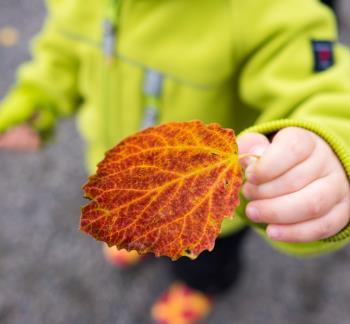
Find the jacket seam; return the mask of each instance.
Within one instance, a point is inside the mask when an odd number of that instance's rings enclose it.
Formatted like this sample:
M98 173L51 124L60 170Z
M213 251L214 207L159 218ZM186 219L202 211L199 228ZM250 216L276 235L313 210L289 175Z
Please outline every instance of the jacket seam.
M143 70L143 71L151 69L156 71L163 75L167 79L171 80L177 83L186 85L196 89L205 91L214 89L222 86L231 82L231 80L226 80L222 82L215 83L209 84L202 84L198 83L188 80L167 72L155 68L150 65L145 64L138 61L125 55L117 50L115 57L129 64L137 67ZM62 36L81 43L88 46L99 49L102 49L102 43L84 36L80 34L71 32L62 28L63 27L58 27L57 30Z

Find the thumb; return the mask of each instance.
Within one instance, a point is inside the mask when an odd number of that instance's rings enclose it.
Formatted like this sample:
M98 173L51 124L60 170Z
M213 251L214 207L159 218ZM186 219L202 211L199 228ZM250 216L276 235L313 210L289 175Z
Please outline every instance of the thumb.
M270 143L267 137L261 134L257 133L247 133L237 138L239 156L240 155L250 153L258 155L262 155L263 153L267 148L270 144ZM240 160L242 167L246 170L247 166L255 161L255 157L247 157Z

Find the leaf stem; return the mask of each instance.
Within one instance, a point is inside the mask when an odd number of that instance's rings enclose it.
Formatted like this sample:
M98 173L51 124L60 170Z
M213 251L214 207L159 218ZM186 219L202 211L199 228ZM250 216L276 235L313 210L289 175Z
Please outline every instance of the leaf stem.
M253 157L257 159L259 159L261 156L251 153L245 153L238 155L238 159L240 160L248 157Z

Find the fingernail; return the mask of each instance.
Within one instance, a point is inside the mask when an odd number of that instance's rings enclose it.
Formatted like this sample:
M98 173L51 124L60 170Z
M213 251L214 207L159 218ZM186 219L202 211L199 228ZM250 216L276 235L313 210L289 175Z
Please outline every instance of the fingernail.
M247 198L249 200L251 198L250 195L249 190L248 192L247 186L243 186L242 192L245 198Z
M254 171L253 167L255 163L256 161L257 163L257 158L253 157L250 157L248 161L248 166L246 169L246 179L253 182L255 178L254 175ZM265 151L267 147L258 146L251 148L251 153L256 155L260 157Z
M272 239L279 239L281 236L281 232L278 228L274 227L268 227L267 230L267 235Z
M247 215L251 220L256 222L259 221L260 216L259 212L257 208L253 206L248 206L246 210L246 213Z

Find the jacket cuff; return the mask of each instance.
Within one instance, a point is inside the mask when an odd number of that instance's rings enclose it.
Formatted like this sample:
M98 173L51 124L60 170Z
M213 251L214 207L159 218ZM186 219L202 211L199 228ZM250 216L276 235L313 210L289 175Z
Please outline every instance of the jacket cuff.
M313 132L318 135L326 141L330 146L334 152L337 156L343 167L349 180L350 180L350 158L349 145L346 144L343 139L339 136L333 131L326 126L306 120L298 119L283 119L260 124L250 127L244 130L239 136L248 132L257 132L265 134L268 134L276 132L283 128L290 127L298 127L306 129ZM349 239L350 235L350 223L347 226L335 235L326 239L321 240L318 242L325 242L332 243L344 241Z
M53 107L48 97L41 91L35 87L27 85L19 85L14 87L1 103L0 106L0 133L2 133L17 125L25 123L34 129L40 136L44 142L50 138L53 132L55 124L55 116Z

